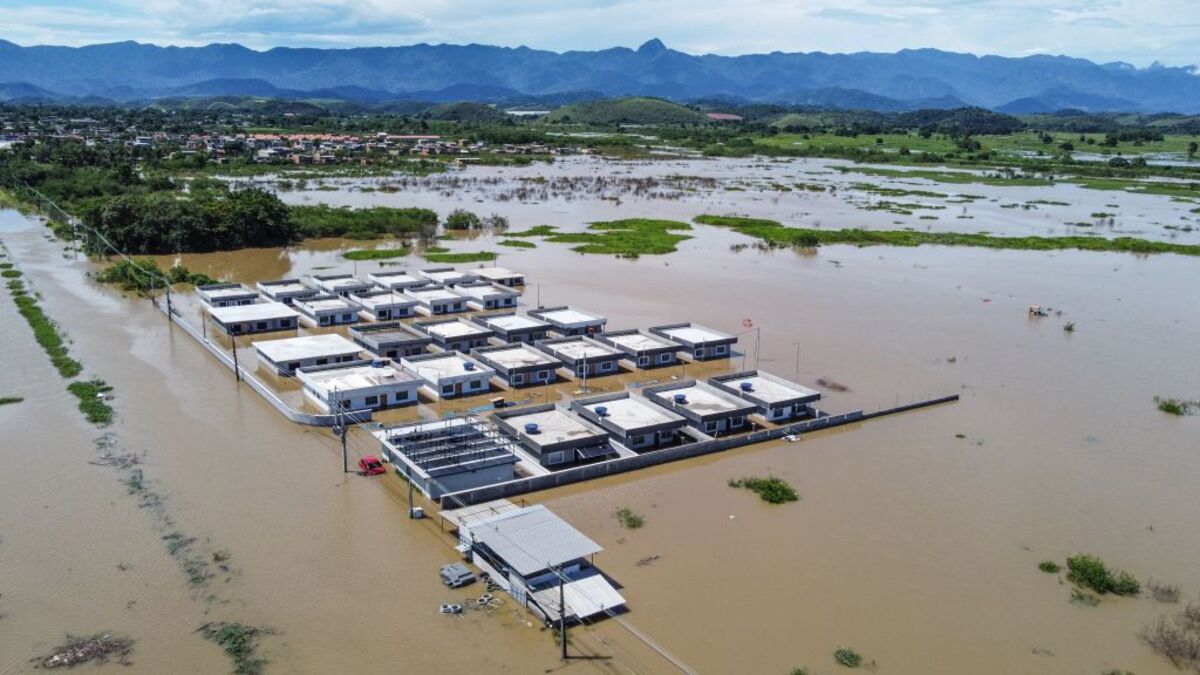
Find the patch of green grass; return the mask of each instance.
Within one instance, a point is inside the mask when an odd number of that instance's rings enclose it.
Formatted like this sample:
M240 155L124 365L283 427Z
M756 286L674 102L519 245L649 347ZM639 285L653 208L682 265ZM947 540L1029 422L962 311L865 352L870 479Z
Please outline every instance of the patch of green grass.
M862 656L852 649L848 647L839 647L833 652L834 660L840 665L851 668L856 668L860 666L862 662Z
M27 293L20 281L12 280L8 285L19 312L25 319L32 329L36 340L50 358L52 364L64 378L73 378L82 371L82 365L70 357L63 337L55 323L45 315L35 298Z
M554 234L557 230L556 226L546 225L538 225L525 230L505 232L505 236L510 237L542 237Z
M1125 252L1141 254L1172 253L1200 257L1200 245L1153 241L1129 237L1107 238L1082 236L1038 237L998 237L980 233L931 232L908 230L872 230L852 229L828 230L787 227L774 220L745 218L728 216L701 215L694 219L696 223L727 227L777 247L813 247L825 244L912 246L928 245L965 246L1011 250L1059 250L1070 249L1105 252Z
M13 269L6 269L0 272L0 277L11 279L19 278L23 276L21 272L17 270Z
M536 248L536 244L532 242L522 240L506 239L498 242L499 245L516 248L522 248L529 249Z
M363 261L387 259L409 256L410 249L402 247L400 248L372 249L354 249L344 253L343 257L348 260Z
M678 243L691 237L675 232L690 230L690 225L677 221L639 218L590 223L586 232L570 233L556 233L546 237L546 241L577 244L571 248L577 252L591 254L604 254L627 258L636 258L642 255L660 255L674 252Z
M98 426L107 426L113 420L113 408L106 403L108 393L112 391L112 387L99 378L95 378L91 380L73 382L68 386L68 390L79 399L79 408L84 414L87 421Z
M762 500L775 504L798 501L799 496L795 489L783 479L775 476L769 476L765 478L759 477L748 477L740 479L730 479L727 484L731 487L748 489L759 495Z
M19 396L5 396L0 398L0 406L20 403L24 401L24 398Z
M1186 416L1194 414L1200 409L1200 401L1190 401L1173 398L1166 398L1155 396L1154 399L1157 409L1165 413L1178 416Z
M1054 185L1052 180L1025 175L989 174L978 174L969 172L927 169L915 169L909 170L869 167L834 167L845 173L853 173L899 179L922 179L945 184L977 184L999 186L1020 186L1025 187Z
M896 197L918 197L937 198L944 199L949 197L949 194L923 190L916 190L882 187L867 183L853 183L851 187L858 190L883 196Z
M643 516L639 514L631 509L626 507L622 507L616 511L616 516L622 527L630 529L637 529L642 527L645 523Z
M1062 569L1055 561L1044 561L1038 564L1038 569L1048 574L1056 574Z
M456 253L442 252L432 252L432 249L426 249L423 257L430 262L450 264L458 264L465 263L482 262L495 260L496 256L495 252L482 251L480 252L460 252Z
M1071 181L1086 189L1118 191L1183 198L1195 198L1200 197L1200 183L1189 183L1146 181L1113 178L1078 178Z
M1136 595L1140 592L1140 585L1134 577L1125 571L1115 570L1110 570L1102 560L1095 556L1080 554L1067 558L1067 579L1078 586L1090 589L1101 595L1111 593L1115 595L1127 596Z

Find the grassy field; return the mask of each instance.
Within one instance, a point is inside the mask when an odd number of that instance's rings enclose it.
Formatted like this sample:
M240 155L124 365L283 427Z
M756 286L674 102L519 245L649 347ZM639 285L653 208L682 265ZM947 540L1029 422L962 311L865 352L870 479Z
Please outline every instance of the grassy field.
M644 255L660 255L674 252L678 243L691 237L676 232L692 229L687 223L677 221L635 218L613 221L596 222L589 225L587 231L575 233L555 233L546 237L546 241L576 244L571 250L582 253L615 255L619 257L634 258Z
M1052 180L1021 175L1006 176L1001 174L980 174L968 172L933 169L896 169L855 166L857 167L834 167L844 173L851 173L898 179L922 179L945 184L975 184L1003 186L1029 187L1054 185Z
M354 249L346 252L342 255L346 259L358 261L379 260L409 256L410 249L402 247L400 248L376 249Z
M825 133L821 134L784 134L756 139L755 144L774 148L814 151L822 149L872 149L888 152L899 152L901 148L907 148L911 151L942 154L954 151L958 148L954 142L947 137L939 135L923 138L916 133L867 135L863 134L853 137Z
M447 252L443 250L435 251L428 249L421 255L427 260L431 262L445 264L458 264L493 261L498 255L494 252L485 251L477 252Z
M1179 244L1124 237L1111 239L1083 236L1039 237L998 237L986 234L972 233L871 230L851 229L829 230L787 227L773 220L707 215L694 218L696 223L725 227L760 240L774 247L813 247L828 244L911 246L929 245L964 246L1013 250L1061 250L1070 249L1105 252L1126 252L1142 254L1161 253L1200 256L1200 245Z
M973 138L981 143L983 149L1010 153L1023 152L1056 155L1061 153L1060 145L1069 141L1077 152L1088 152L1106 155L1136 155L1152 153L1185 153L1190 142L1197 141L1196 137L1181 135L1167 135L1162 142L1122 142L1114 147L1104 147L1105 134L1083 134L1064 132L1051 132L1052 143L1044 143L1040 133L1026 131L1004 135L980 135ZM924 139L916 132L886 134L863 134L853 137L825 133L803 134L784 134L756 139L755 144L770 147L808 151L818 151L822 149L851 149L899 152L902 147L914 152L943 154L959 150L954 141L947 136L938 133Z

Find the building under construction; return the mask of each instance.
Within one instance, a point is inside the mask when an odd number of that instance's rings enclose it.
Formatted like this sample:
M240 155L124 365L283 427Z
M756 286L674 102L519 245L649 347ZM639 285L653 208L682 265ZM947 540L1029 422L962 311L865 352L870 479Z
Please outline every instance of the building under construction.
M513 442L473 416L396 426L372 432L381 444L383 454L414 486L432 500L438 500L445 494L508 481L516 477L515 466L519 460L511 448Z

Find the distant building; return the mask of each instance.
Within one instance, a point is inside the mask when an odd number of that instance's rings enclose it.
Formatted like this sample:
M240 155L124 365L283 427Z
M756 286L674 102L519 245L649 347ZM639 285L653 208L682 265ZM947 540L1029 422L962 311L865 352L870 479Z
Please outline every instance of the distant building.
M350 327L349 334L353 340L378 356L393 359L425 353L427 348L432 342L432 337L399 322L363 324Z
M270 332L297 329L300 315L288 306L278 302L268 302L251 304L209 308L209 313L215 323L230 335Z
M517 343L488 347L478 347L472 350L472 356L495 370L498 378L506 385L513 388L551 383L557 381L557 369L561 365L558 359L524 343Z
M473 348L487 346L489 338L493 335L491 330L478 324L459 318L452 318L429 321L419 321L412 324L414 328L429 335L437 346L449 351L470 352Z
M418 402L418 391L422 382L419 378L392 365L388 361L361 361L354 364L341 364L300 368L295 373L302 386L305 397L326 412L335 411L340 403L343 410L381 409L401 406L414 405Z
M652 402L685 417L691 426L711 436L748 431L750 426L746 417L756 411L755 405L707 384L688 380L643 388L643 395Z
M492 330L497 338L506 343L515 343L519 342L530 343L545 339L551 326L547 322L526 316L522 316L515 313L500 313L475 316L472 320L479 324Z
M679 323L650 327L649 332L680 344L685 348L684 353L696 361L728 358L732 352L732 345L737 342L737 337L730 335L694 323Z
M273 281L261 281L257 283L257 287L262 294L270 299L290 306L295 300L319 295L320 291L304 284L298 279L282 279Z
M301 320L313 327L321 327L356 323L358 316L358 306L338 295L326 294L295 300L293 306L301 315Z
M712 377L708 380L714 387L752 403L758 408L758 412L768 421L777 422L814 415L810 404L820 400L821 394L814 390L758 370L749 371Z
M603 332L607 319L569 306L559 306L530 310L526 313L530 316L548 322L552 327L552 331L561 337L566 337L588 335L593 335Z
M224 283L220 284L203 285L196 287L195 291L202 301L212 307L223 307L253 304L259 299L259 295L256 291L238 283Z
M291 375L300 368L357 361L362 350L359 346L337 334L322 334L309 336L272 340L260 340L253 343L260 361L282 375Z
M623 356L622 352L614 348L587 337L568 337L556 339L539 341L536 346L543 351L560 360L573 375L582 378L616 374L621 371L619 363Z
M661 336L643 333L636 329L612 331L601 334L596 340L621 350L638 368L645 369L670 366L677 364L677 355L683 346Z

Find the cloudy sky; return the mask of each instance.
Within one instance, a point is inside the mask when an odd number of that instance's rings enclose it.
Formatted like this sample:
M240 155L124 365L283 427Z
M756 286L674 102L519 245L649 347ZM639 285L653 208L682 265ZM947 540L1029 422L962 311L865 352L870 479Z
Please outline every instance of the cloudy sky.
M474 42L555 50L595 49L618 45L633 46L657 36L670 47L692 53L742 54L775 51L888 51L916 47L1016 56L1038 53L1064 54L1102 61L1126 61L1143 67L1157 61L1170 65L1199 64L1200 0L783 0L445 0L0 0L0 37L22 45L43 44L78 45L126 40L185 46L234 41L256 49L284 46L332 47Z

